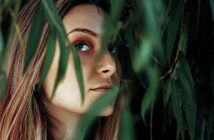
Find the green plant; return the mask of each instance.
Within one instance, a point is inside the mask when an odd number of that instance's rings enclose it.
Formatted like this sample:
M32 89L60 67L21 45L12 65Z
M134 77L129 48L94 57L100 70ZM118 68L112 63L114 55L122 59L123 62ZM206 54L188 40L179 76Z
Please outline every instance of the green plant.
M112 9L110 13L110 17L107 21L106 31L103 37L103 48L109 42L111 33L115 30L114 26L118 21L121 14L127 16L127 23L124 25L117 24L120 28L115 32L122 35L122 40L125 40L128 45L119 50L122 54L122 70L127 81L127 86L134 90L127 90L130 97L137 92L138 96L144 98L136 100L140 103L140 109L137 113L144 122L139 125L148 125L149 120L150 140L155 139L154 133L161 134L153 130L153 126L161 124L153 124L155 118L154 114L157 102L161 102L164 110L162 114L165 121L162 127L163 138L166 134L165 130L175 121L177 134L173 139L210 140L214 138L214 76L214 65L210 61L213 55L213 39L214 31L213 27L214 15L214 4L213 0L208 1L196 0L198 1L184 0L177 1L173 0L162 1L148 0L137 0L133 1L117 0L112 2ZM7 58L11 45L13 34L18 34L20 44L23 45L22 38L19 27L17 23L18 12L21 6L25 1L4 0L0 2L0 21L1 25L0 36L0 97L3 98L6 87L6 76ZM65 42L67 42L62 22L52 1L41 0L40 6L34 20L37 25L41 23L46 17L50 27L49 46L54 45L55 38L59 38L61 53L59 71L55 84L55 88L63 77L67 65L68 53L65 49ZM139 138L139 131L135 131L134 124L133 106L127 106L123 111L121 117L121 124L120 138L129 140ZM34 55L30 53L36 50L41 32L40 26L36 26L31 30L30 39L30 49L23 50L26 59L25 68L26 70ZM89 113L83 120L85 127L82 124L81 128L88 128L95 117L89 115L95 113L103 107L102 103L110 101L112 97L110 93L109 96L101 98L92 108ZM54 47L49 47L45 59L45 66L42 71L39 87L42 85L53 58ZM82 100L84 101L83 85L81 69L78 56L74 50L70 50L73 55L76 66L75 68L82 93ZM80 132L79 136L83 136L81 135L87 132ZM140 86L135 84L140 82ZM209 64L205 65L208 60ZM129 64L130 68L126 69ZM138 92L135 88L140 89ZM122 46L125 43L121 42Z

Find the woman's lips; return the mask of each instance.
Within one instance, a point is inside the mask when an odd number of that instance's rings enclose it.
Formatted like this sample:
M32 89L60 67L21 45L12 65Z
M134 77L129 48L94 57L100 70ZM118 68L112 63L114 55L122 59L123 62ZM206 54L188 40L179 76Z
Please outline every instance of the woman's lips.
M90 91L99 92L101 92L102 93L107 91L108 90L112 89L113 85L111 84L105 84L103 85L97 86L95 87L90 89Z

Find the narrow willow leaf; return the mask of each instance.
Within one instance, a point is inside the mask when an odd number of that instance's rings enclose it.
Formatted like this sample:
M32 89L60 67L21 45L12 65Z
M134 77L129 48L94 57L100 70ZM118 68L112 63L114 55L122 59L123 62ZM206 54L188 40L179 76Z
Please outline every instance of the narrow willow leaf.
M184 31L182 31L180 38L179 44L180 52L179 62L180 66L177 73L179 82L181 87L180 87L183 91L182 98L183 102L184 114L187 120L189 130L188 132L191 139L192 140L194 140L195 132L196 113L196 106L195 97L194 92L195 94L193 78L190 69L190 67L185 57L185 55L187 47L187 30L185 25L184 27Z
M133 67L136 73L138 73L143 69L149 65L151 59L152 53L152 43L151 45L152 40L147 39L149 38L144 38L142 44L141 43L140 47L138 51L135 51L134 59L132 63L133 63Z
M3 98L5 93L6 87L6 76L5 72L2 71L2 66L0 65L0 102ZM4 42L3 38L2 33L0 28L0 63L1 65L2 63L3 57L4 43Z
M111 104L111 102L115 100L118 95L119 91L119 86L115 86L115 87L104 94L99 98L92 105L89 109L87 113L82 117L79 124L78 125L76 133L76 139L79 140L83 140L85 135L89 128L92 124L94 120L95 120L98 113L104 109L107 105Z
M163 47L163 45L161 36L161 28L166 21L166 18L165 7L162 0L157 1L153 0L146 0L142 1L139 1L142 11L142 12L144 16L142 16L143 21L141 21L145 24L145 28L142 31L144 35L143 40L145 36L151 40L151 41L152 50L156 50L154 51L157 52L157 58L159 58L155 60L159 65L164 66L166 65L165 57L166 57Z
M104 32L102 38L102 45L101 43L102 49L107 48L107 46L112 38L113 37L117 34L118 30L118 24L119 18L123 8L124 2L124 0L115 0L113 4L113 2L112 0L111 6L111 10L110 14L107 18L104 29Z
M184 57L181 52L179 59L179 62L177 63L172 75L171 76L172 80L176 81L172 83L173 87L173 90L177 92L173 93L171 93L172 95L170 96L173 96L171 101L172 103L173 110L179 129L182 135L182 138L184 138L183 123L184 115L186 117L189 131L188 130L189 135L192 140L194 139L195 131L196 111L196 109L195 98L193 94L194 92L194 86L190 71L189 66L186 61ZM177 95L176 97L174 96ZM179 105L180 103L180 107Z
M58 14L57 10L53 1L54 0L45 1L47 0L42 0L41 3L42 1L42 5L47 17L49 21L49 23L51 26L55 26L55 27L59 33L60 34L65 34L63 26L63 24L59 15Z
M135 26L134 28L133 24L129 24L126 28L126 32L129 46L128 47L128 51L130 56L130 60L127 60L132 62L130 62L132 66L131 70L132 68L136 73L142 70L143 69L139 69L143 66L142 65L140 66L137 65L139 61L140 64L141 58L138 57L140 52L141 53L144 55L142 51L143 44L142 43L140 47L138 46L138 42L135 36ZM141 78L141 76L136 77L139 79L141 85L145 85L145 83L144 79ZM143 62L144 64L148 64L148 62L146 61ZM148 56L149 58L149 54L145 54ZM138 51L141 50L141 52ZM139 60L136 59L139 58ZM145 48L148 49L150 48ZM137 62L134 61L136 60ZM128 73L130 73L129 71Z
M184 29L181 33L179 43L178 42L179 52L180 50L182 54L183 53L185 56L187 48L188 35L187 30L185 25L184 28Z
M69 51L70 53L69 47L66 47L66 45L69 41L67 38L65 30L62 22L60 17L57 12L55 5L52 0L48 1L44 0L42 0L42 4L48 18L48 21L50 25L55 27L57 31L58 35L59 42L60 46L60 57L59 61L58 72L56 80L54 85L54 89L52 94L52 98L54 96L56 88L59 83L63 78L65 74L67 66L69 55ZM82 101L83 103L84 101L84 87L82 73L80 68L80 63L78 60L78 59L77 55L73 54L76 53L72 51L73 55L73 60L75 64L75 72L79 74L76 75L77 77L81 93Z
M170 15L168 24L167 25L166 33L167 31L166 47L166 53L168 64L172 63L171 62L172 51L173 51L175 44L176 38L178 34L178 31L181 18L182 15L184 10L184 1L182 0L181 1L177 1L178 3L176 7L175 13L172 15Z
M82 102L83 104L84 102L84 97L85 97L84 93L85 89L84 86L83 75L81 66L80 59L78 53L78 51L76 47L72 45L71 48L71 50L73 58L74 65L75 71L77 78L81 94Z
M41 7L42 6L39 6L36 13L32 23L31 31L30 32L29 39L27 44L28 46L25 53L25 58L24 71L26 71L28 66L33 58L35 54L37 47L39 43L42 31L42 25L44 21L44 17L43 13L44 13Z
M130 111L128 110L123 110L121 117L121 123L120 121L121 126L120 129L121 127L120 133L119 135L121 140L135 140L134 133L134 127L133 123L134 119L132 116Z
M166 89L166 94L163 94L164 104L165 107L168 103L173 90L172 85L172 84L171 80L169 80L166 85L167 86Z
M156 93L158 88L159 80L159 75L157 71L157 70L150 68L146 70L148 71L147 72L149 77L150 84L149 87L146 92L143 98L141 106L141 116L145 124L146 124L146 120L145 118L146 114L152 107L155 101L157 95Z
M66 71L69 54L69 49L65 46L67 40L65 31L63 27L63 24L57 12L55 5L52 0L48 1L42 0L42 5L44 9L46 15L48 19L48 23L50 26L55 28L57 33L57 37L59 41L60 51L59 61L58 70L57 76L54 84L54 88L52 92L51 99L54 97L55 93L56 90L58 85L63 78L65 74Z
M51 100L54 97L55 93L56 90L58 85L60 82L64 77L67 67L69 55L70 54L69 52L69 48L65 46L65 39L61 37L63 36L59 35L58 38L59 38L60 50L59 63L57 76L56 80L54 84L54 89L52 93Z
M156 13L156 5L159 4L161 5L161 1L157 2L153 0L146 0L142 1L139 1L140 7L143 10L145 18L145 27L146 25L144 33L145 34L150 38L152 39L152 44L153 42L152 46L160 45L161 41L160 43L160 31L157 19L158 17L158 15ZM160 14L159 12L158 14Z
M6 87L7 82L6 77L6 73L5 72L1 72L0 70L0 101L4 98Z
M183 140L184 140L184 122L182 114L182 104L183 106L181 95L182 93L180 91L180 87L177 87L175 81L173 81L172 84L173 90L171 103L173 112L176 119L180 134L181 134Z
M56 31L53 27L52 29L50 29L49 39L48 40L48 44L44 60L44 63L42 69L40 81L38 87L39 90L41 87L42 86L47 74L48 74L49 69L52 63L52 61L54 57L56 46L55 44L56 40Z
M142 69L144 67L151 62L152 54L154 50L159 50L159 52L163 57L162 45L160 31L160 25L158 24L160 19L157 19L161 16L162 18L164 13L163 6L161 5L163 5L161 1L157 2L152 0L146 0L142 1L138 0L139 5L137 5L138 11L141 13L136 13L140 16L142 16L141 19L143 21L141 21L145 27L141 27L138 31L134 26L135 33L139 34L135 37L141 37L138 41L139 43L139 40L142 40L142 42L139 48L135 48L135 53L133 62L133 66L136 72L139 73ZM159 13L156 12L159 11Z
M166 61L166 57L165 52L163 48L164 48L163 38L164 32L167 26L166 27L167 19L167 11L165 3L161 0L159 1L155 1L154 0L155 6L157 2L158 4L159 5L155 7L157 7L156 13L157 21L156 23L158 27L157 27L159 34L155 34L155 31L154 33L154 37L155 39L153 40L157 40L156 44L154 45L158 47L155 48L155 50L157 54L156 55L158 63L161 67L163 67L167 66Z
M192 140L194 140L195 133L195 129L196 113L196 106L194 93L194 85L190 70L189 66L186 61L184 57L185 56L181 56L180 63L180 68L179 77L181 84L181 88L184 91L182 95L183 99L184 109L184 113L187 119L189 130L189 135L191 139Z

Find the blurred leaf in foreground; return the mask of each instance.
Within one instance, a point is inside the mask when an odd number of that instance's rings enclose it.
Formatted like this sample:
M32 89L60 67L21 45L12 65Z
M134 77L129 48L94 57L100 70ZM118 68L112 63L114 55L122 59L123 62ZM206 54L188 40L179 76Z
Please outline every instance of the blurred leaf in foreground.
M108 91L99 98L94 103L89 109L89 111L84 115L82 119L81 119L76 132L76 139L81 140L83 140L89 128L92 124L93 122L96 118L98 113L105 108L105 106L109 104L118 96L119 90L119 86L115 86L114 88Z
M135 134L134 127L133 122L134 124L134 119L130 111L126 109L125 108L122 112L121 117L120 126L121 130L120 131L120 135L119 135L121 140L135 140Z
M56 37L56 32L53 28L52 30L51 28L49 36L47 49L46 51L44 63L42 69L40 81L38 86L39 90L43 84L44 80L45 80L46 76L47 75L53 59L54 57L56 47L55 49L54 45L55 47Z
M69 47L65 45L67 45L70 44L65 31L63 24L55 6L53 2L54 1L48 1L42 0L42 4L44 8L44 10L48 18L48 22L50 25L55 27L57 33L57 37L59 41L60 47L60 56L59 61L58 72L57 77L55 81L54 88L52 95L52 97L54 96L57 86L59 83L63 78L65 74L69 57L70 51ZM77 54L74 54L78 52L77 51L73 51L73 47L72 50L72 54L75 66L74 64L74 66L78 82L79 82L82 100L83 103L84 101L84 86L81 69L80 64L80 62Z
M41 6L39 6L37 10L36 14L33 20L29 36L29 39L27 45L28 46L25 53L25 58L24 71L26 71L30 63L34 56L36 51L39 44L40 39L42 31L42 27L44 20L44 16L43 14L44 12Z

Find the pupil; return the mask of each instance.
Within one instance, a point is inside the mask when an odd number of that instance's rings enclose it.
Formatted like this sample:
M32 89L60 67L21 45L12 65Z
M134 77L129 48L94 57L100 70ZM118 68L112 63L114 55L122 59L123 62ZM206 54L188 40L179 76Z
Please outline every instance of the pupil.
M84 51L88 50L88 46L84 43L78 43L76 46L79 50Z
M111 47L110 49L109 47L109 51L112 53L115 53L116 52L116 48L115 47Z
M80 42L77 46L78 49L82 49L83 48L83 44L81 43Z

